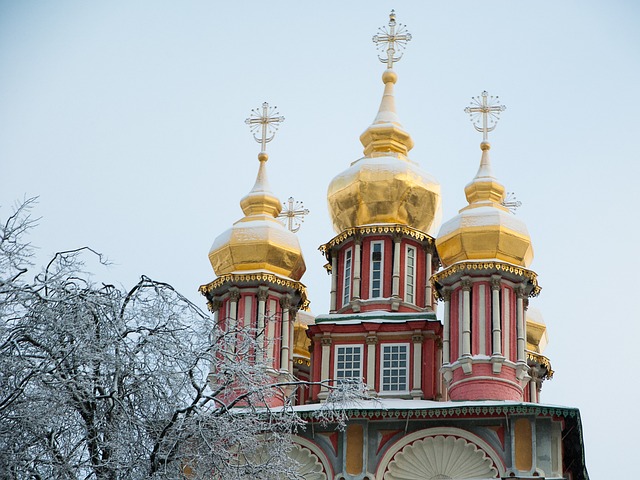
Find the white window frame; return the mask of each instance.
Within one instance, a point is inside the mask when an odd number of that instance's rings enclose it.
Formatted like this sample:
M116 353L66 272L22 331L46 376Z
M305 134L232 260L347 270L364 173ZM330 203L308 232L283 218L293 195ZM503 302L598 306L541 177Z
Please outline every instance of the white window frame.
M343 279L343 287L342 304L343 306L349 303L351 299L351 295L353 268L353 252L351 248L344 251Z
M380 346L380 374L379 395L384 395L409 394L410 363L410 343L382 343ZM404 368L405 390L396 389L398 390L386 389L385 391L385 378L386 376L393 377L389 371L389 375L385 375L385 370L401 370L401 367L393 367L391 364L385 368L385 348L404 347L405 349L405 364ZM400 378L401 376L399 371L394 377ZM389 383L387 385L389 387L394 384ZM394 360L389 359L389 363Z
M416 273L417 255L417 251L416 247L411 245L407 245L405 252L405 283L404 281L405 289L404 295L406 303L416 304L415 297L416 299ZM413 251L413 258L412 256L413 263L411 266L413 270L413 274L409 275L409 261L410 257L408 252Z
M369 298L383 298L384 292L384 241L380 240L381 241L372 241L370 245L370 253L369 284ZM381 257L380 262L380 278L379 295L374 295L374 262L373 258L375 246L380 245L380 253Z
M351 379L359 381L363 380L363 375L364 349L362 344L337 344L334 349L334 379L338 382L344 379ZM359 359L359 366L357 370L352 367L347 369L344 365L341 369L340 366L340 360L341 350L343 350L342 355L354 354L358 351ZM339 377L340 372L346 370L352 371L357 371L357 376ZM347 353L346 349L354 349ZM345 358L342 362L346 362ZM352 358L350 362L354 362Z

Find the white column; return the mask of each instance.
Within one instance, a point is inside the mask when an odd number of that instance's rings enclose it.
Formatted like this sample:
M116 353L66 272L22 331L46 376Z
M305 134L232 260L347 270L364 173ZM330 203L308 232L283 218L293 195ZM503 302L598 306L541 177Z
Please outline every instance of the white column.
M492 344L493 342L492 353L493 356L502 356L502 336L500 318L500 284L501 284L499 276L493 276L491 281L492 291Z
M448 365L450 362L450 305L451 293L449 289L445 287L443 292L444 304L444 316L443 320L444 324L443 333L443 364Z
M532 377L529 383L530 393L530 402L534 403L538 403L537 381L533 378Z
M260 286L258 289L258 295L257 293L258 301L257 326L258 334L264 334L265 326L265 321L266 301L268 297L268 287Z
M354 242L354 248L353 271L353 286L352 299L360 299L361 295L361 238L356 238Z
M332 251L331 266L331 279L330 302L330 311L335 311L337 307L337 283L338 257L336 251Z
M282 312L281 351L280 352L280 371L288 371L289 361L289 349L290 351L289 340L290 336L289 331L291 327L290 322L289 313L290 299L288 295L284 297L280 301Z
M393 266L392 289L392 297L399 297L400 277L400 257L401 253L400 246L401 236L397 234L393 236L394 253L393 254Z
M432 253L429 249L426 253L426 272L425 295L425 300L424 304L426 309L433 310L433 298L432 287L430 281L430 279L433 273L432 268L433 258Z
M411 391L411 397L414 399L420 399L423 397L423 393L421 384L422 374L422 352L423 336L420 332L412 334L413 350L413 388Z
M230 290L230 294L229 301L230 299L229 319L229 330L232 331L236 330L237 326L237 322L238 318L237 319L238 307L238 301L240 298L240 294L239 289L235 288Z
M470 279L463 279L462 283L463 299L463 310L462 314L463 318L462 325L462 356L471 356L471 297L470 293L472 285Z
M330 362L331 346L332 342L331 338L327 336L321 339L322 350L321 357L321 381L326 381L330 379ZM327 398L328 390L326 386L322 386L319 395L319 399L323 401Z
M517 290L517 306L516 310L517 332L517 362L526 362L525 353L525 335L524 312L524 301L525 295L524 288L520 287Z
M502 292L502 318L503 346L503 354L506 359L512 361L511 348L511 289L504 289Z
M375 334L371 334L366 337L367 351L367 362L366 366L367 370L367 387L370 392L375 393L375 377L376 355L376 349L378 340Z
M295 348L294 341L295 326L296 316L296 310L290 307L289 314L289 322L290 326L289 331L289 346L290 346L288 354L288 362L289 372L293 375L293 360L294 346Z
M279 322L277 316L277 304L276 300L272 299L269 302L268 316L267 337L268 353L269 351L268 359L273 369L277 371L278 367L276 363L277 352L276 351L277 346L276 337L276 330Z
M219 326L220 318L220 309L222 305L222 303L218 297L213 297L215 298L211 301L210 308L214 315L214 324L218 326ZM229 326L225 325L225 329Z

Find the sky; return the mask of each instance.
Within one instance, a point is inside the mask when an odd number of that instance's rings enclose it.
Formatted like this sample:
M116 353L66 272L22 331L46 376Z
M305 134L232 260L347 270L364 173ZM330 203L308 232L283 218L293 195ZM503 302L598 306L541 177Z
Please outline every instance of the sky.
M269 147L268 171L272 190L283 202L291 195L311 211L298 234L308 269L302 281L307 285L314 314L327 313L330 283L317 247L335 236L327 211L326 190L330 180L363 155L358 138L375 117L383 89L381 64L371 38L387 21L392 7L414 37L397 66L396 103L400 119L416 143L409 156L441 183L445 221L466 205L463 189L478 170L481 138L462 109L485 89L508 107L490 138L494 175L523 203L516 213L528 226L536 253L531 268L538 273L543 293L530 304L541 311L551 340L545 352L557 374L543 387L542 402L581 408L587 464L592 480L628 474L635 462L635 436L640 424L635 412L639 389L635 385L640 317L635 301L640 270L638 208L640 109L640 6L634 0L539 2L504 0L299 2L138 1L0 1L0 216L6 217L17 200L39 196L34 214L42 219L31 237L41 264L56 252L87 245L107 255L113 264L94 278L131 287L142 274L170 283L202 307L206 305L196 288L216 278L206 257L213 240L242 216L238 201L253 187L259 149L243 120L266 100L287 118Z

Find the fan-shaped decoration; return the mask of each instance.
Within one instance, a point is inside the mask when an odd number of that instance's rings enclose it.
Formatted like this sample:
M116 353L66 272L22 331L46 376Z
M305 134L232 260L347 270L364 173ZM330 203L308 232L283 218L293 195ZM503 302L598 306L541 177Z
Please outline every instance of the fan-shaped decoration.
M396 454L390 463L384 476L384 480L402 480L489 479L498 477L498 472L490 458L474 444L468 442L464 439L451 436L440 436L428 437L409 444Z
M309 449L296 444L289 453L289 457L296 462L297 462L299 466L297 472L302 479L309 480L327 480L327 477L323 470L323 467L317 455L316 455Z

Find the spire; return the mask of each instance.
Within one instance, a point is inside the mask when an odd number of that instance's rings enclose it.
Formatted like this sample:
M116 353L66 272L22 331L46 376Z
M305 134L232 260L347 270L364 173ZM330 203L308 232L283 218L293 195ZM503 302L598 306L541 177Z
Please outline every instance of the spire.
M470 205L464 208L471 208L475 206L483 206L488 203L506 209L501 205L505 195L505 188L493 175L490 159L489 151L491 147L488 138L488 133L494 130L499 119L500 112L505 110L506 106L499 104L499 96L490 96L484 90L480 96L472 97L471 106L465 108L465 112L469 114L475 129L483 134L483 139L480 145L482 152L480 165L475 177L465 188L466 197Z
M395 13L392 9L388 26L380 27L377 34L373 37L373 41L386 56L377 56L381 62L386 63L387 67L382 76L382 80L385 86L383 95L378 112L373 122L361 136L360 140L364 147L364 154L368 156L376 152L396 152L405 156L414 144L410 134L403 129L396 111L394 93L394 87L398 77L393 68L394 63L399 61L402 57L402 51L412 38L403 24L396 23Z
M277 111L277 107L270 107L268 103L264 101L261 111L258 109L252 109L250 117L245 120L245 123L249 125L255 140L261 144L261 150L258 157L260 164L255 183L252 189L246 196L242 198L240 204L242 209L246 216L258 215L262 214L276 218L281 211L282 206L279 200L271 191L268 180L266 166L269 157L266 151L266 144L272 141L280 123L284 122L284 117L279 115Z

